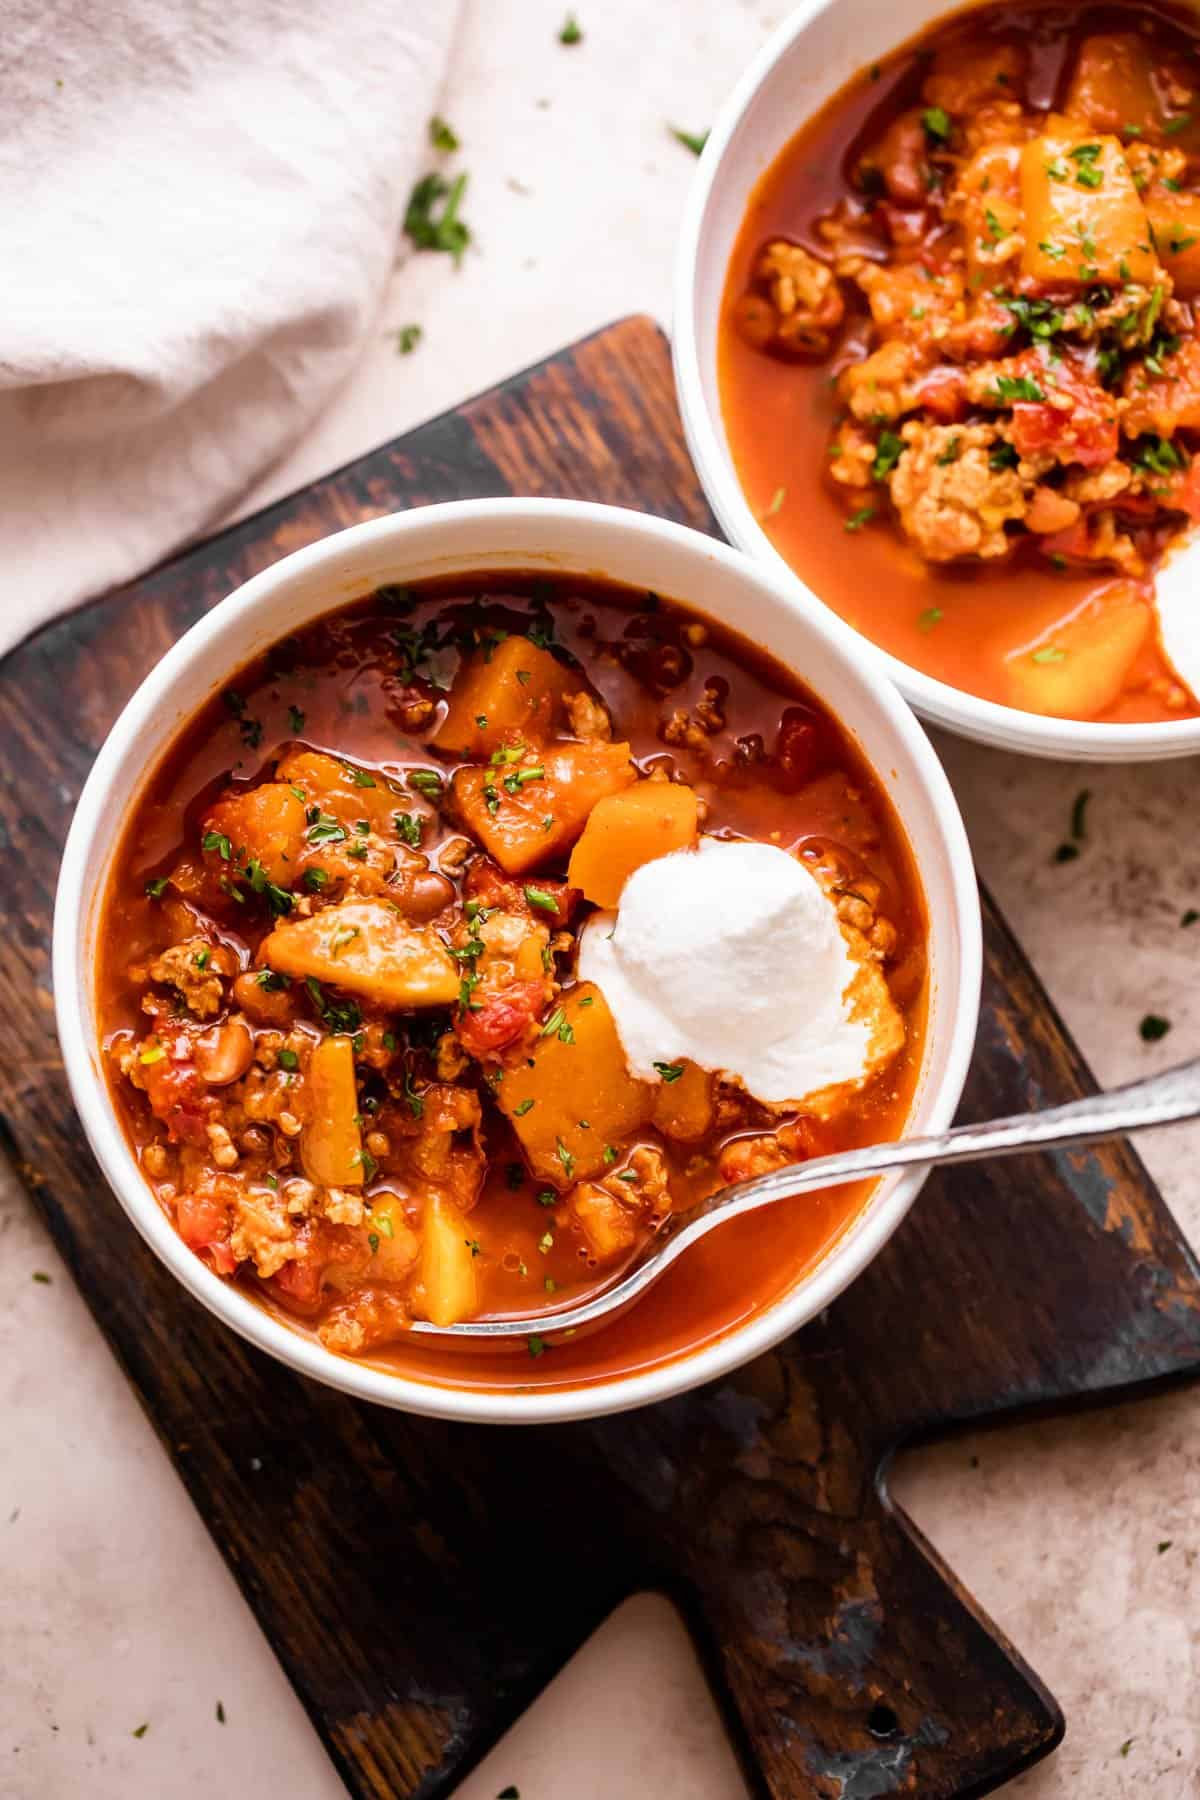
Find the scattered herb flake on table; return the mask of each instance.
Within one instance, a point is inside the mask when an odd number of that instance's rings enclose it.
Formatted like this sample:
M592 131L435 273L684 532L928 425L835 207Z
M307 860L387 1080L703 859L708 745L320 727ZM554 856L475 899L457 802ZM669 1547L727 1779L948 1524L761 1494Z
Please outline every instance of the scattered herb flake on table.
M670 124L668 128L674 139L698 157L703 151L710 133L707 129L701 133L692 133Z
M460 149L460 139L444 118L435 114L429 121L429 133L430 141L434 148L440 152L449 153Z
M574 14L568 12L558 35L560 44L568 47L577 45L583 41L584 34Z
M461 173L451 182L435 171L423 177L414 185L405 214L403 230L417 248L450 254L457 267L471 238L470 228L457 215L467 184L467 173ZM444 202L439 213L434 211L440 201Z
M395 340L398 354L405 355L411 354L422 338L423 332L422 325L415 323L411 323L399 328L391 334Z
M1148 1013L1142 1019L1139 1026L1139 1034L1143 1041L1148 1043L1159 1041L1167 1035L1171 1028L1171 1023L1167 1018L1157 1015Z

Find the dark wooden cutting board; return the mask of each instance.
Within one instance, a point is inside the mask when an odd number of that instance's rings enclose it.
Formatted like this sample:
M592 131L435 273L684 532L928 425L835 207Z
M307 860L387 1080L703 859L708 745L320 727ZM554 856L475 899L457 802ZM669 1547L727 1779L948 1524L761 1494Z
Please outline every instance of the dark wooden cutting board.
M714 530L681 437L665 342L649 320L628 319L186 553L92 608L41 633L0 666L0 845L7 853L0 1003L7 1024L0 1073L0 1125L9 1151L173 1461L355 1796L445 1795L608 1611L633 1590L658 1585L678 1599L694 1628L754 1786L779 1800L982 1795L1052 1749L1063 1731L1056 1703L887 1496L886 1463L897 1444L974 1420L1107 1397L1200 1370L1200 1272L1138 1159L1126 1145L936 1175L886 1251L824 1317L745 1371L673 1402L604 1422L520 1431L446 1425L360 1405L286 1372L218 1326L177 1287L129 1226L92 1162L70 1104L52 1024L48 939L58 859L76 796L110 722L147 669L194 618L255 571L330 530L382 512L441 499L506 493L568 495L620 503ZM985 901L986 979L978 1049L961 1116L968 1120L1066 1100L1092 1090L1092 1078L995 908Z

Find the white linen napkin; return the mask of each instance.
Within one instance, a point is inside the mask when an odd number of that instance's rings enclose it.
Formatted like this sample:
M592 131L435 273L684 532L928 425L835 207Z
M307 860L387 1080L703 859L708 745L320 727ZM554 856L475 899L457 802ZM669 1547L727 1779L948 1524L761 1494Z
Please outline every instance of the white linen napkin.
M7 0L0 54L0 222L4 296L0 322L0 654L52 615L144 569L217 517L298 436L351 368L377 315L412 182L436 161L427 134L459 9L456 0Z

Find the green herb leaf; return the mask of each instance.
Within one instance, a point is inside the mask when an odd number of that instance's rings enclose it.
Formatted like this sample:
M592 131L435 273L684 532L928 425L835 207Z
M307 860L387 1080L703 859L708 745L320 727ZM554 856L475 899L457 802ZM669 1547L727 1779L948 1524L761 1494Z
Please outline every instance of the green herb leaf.
M541 1356L548 1347L539 1335L531 1335L527 1340L528 1350L531 1357L535 1359Z
M944 615L943 609L935 606L927 609L920 614L917 621L918 629L924 633L931 631L941 620Z
M224 834L210 831L203 834L201 846L204 853L217 853L222 861L229 862L232 858L232 848L229 837Z
M429 122L429 135L432 146L440 152L450 153L460 149L460 139L441 115L434 115Z
M1181 928L1186 928L1190 927L1200 919L1200 910L1188 907L1181 916L1180 923Z
M572 1179L575 1167L575 1158L566 1147L561 1138L556 1137L556 1153L567 1179Z
M665 1084L672 1084L681 1078L684 1071L682 1063L670 1063L655 1061L653 1066Z
M568 47L577 45L583 41L583 32L574 14L568 13L560 30L558 36L560 44Z
M555 897L544 890L533 886L525 886L522 891L529 905L540 910L557 913L559 909L558 902Z
M710 134L708 129L701 133L690 133L680 128L673 126L668 126L671 135L683 146L698 157L703 151Z
M1056 646L1045 646L1032 652L1031 659L1034 663L1041 665L1056 663L1066 659L1067 652Z
M534 1107L535 1101L533 1097L529 1097L518 1105L513 1108L513 1116L518 1118L524 1116Z
M398 354L403 355L411 354L422 339L423 333L423 327L417 323L410 323L396 329L391 335L395 338Z
M161 897L168 884L168 877L157 877L145 881L144 892L148 898L157 900Z
M278 1063L280 1067L289 1072L295 1071L299 1066L299 1056L293 1051L283 1047L278 1053Z
M871 470L872 478L881 483L895 467L904 449L903 441L898 434L886 428L879 437Z
M1171 1023L1167 1018L1153 1014L1146 1014L1142 1019L1139 1025L1139 1034L1142 1040L1148 1043L1158 1041L1165 1037L1171 1028Z
M925 109L921 115L923 127L930 142L944 144L948 143L953 130L951 118L943 108L935 106Z
M996 385L992 392L992 398L1001 403L1022 401L1033 403L1045 403L1045 394L1037 382L1028 377L1011 377L1003 376L998 378Z
M457 267L471 238L470 228L459 218L458 213L467 184L467 173L460 173L451 184L438 172L431 172L416 183L409 198L403 225L404 232L418 248L450 254ZM444 202L440 212L435 211L440 201Z
M864 506L843 522L845 531L853 533L859 531L871 519L875 516L876 509L872 506Z

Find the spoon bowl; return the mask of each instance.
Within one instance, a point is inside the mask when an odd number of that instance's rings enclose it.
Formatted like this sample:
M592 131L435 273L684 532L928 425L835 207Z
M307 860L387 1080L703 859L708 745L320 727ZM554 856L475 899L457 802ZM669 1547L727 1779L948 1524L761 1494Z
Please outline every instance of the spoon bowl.
M793 1165L718 1190L689 1210L669 1216L642 1259L608 1286L585 1299L550 1312L480 1319L442 1327L417 1321L412 1330L422 1334L495 1340L575 1331L601 1322L643 1295L683 1253L711 1231L734 1217L814 1190L842 1185L903 1168L944 1166L1031 1151L1067 1148L1200 1116L1200 1059L1193 1059L1158 1075L1055 1108L952 1128L944 1133L859 1148Z

